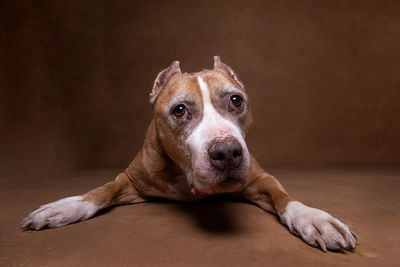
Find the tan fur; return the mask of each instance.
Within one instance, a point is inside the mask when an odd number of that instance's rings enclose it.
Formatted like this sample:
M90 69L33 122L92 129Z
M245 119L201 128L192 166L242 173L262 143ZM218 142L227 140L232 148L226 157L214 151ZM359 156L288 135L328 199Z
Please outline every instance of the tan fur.
M119 204L125 204L138 203L142 202L146 200L140 195L132 184L128 177L125 173L121 173L116 177L115 181L106 184L102 186L96 188L83 195L83 201L90 201L96 204L96 205L105 207L114 205Z
M295 200L289 196L280 183L272 176L267 173L261 168L253 156L251 160L252 161L250 173L250 181L248 186L244 189L243 194L246 199L258 205L265 210L273 213L282 214L285 210L286 207L289 202Z

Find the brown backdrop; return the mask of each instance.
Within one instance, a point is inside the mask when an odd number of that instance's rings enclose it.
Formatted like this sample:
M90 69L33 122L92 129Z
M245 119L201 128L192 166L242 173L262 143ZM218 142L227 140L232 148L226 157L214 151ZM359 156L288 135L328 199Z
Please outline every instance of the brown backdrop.
M88 1L1 1L0 10L0 172L25 175L31 172L47 174L63 171L91 168L125 167L140 148L145 129L152 116L148 95L157 72L175 60L180 60L182 70L188 72L212 67L212 55L219 55L234 68L246 85L251 98L255 123L247 140L253 153L265 164L400 164L400 3L396 1L98 1Z

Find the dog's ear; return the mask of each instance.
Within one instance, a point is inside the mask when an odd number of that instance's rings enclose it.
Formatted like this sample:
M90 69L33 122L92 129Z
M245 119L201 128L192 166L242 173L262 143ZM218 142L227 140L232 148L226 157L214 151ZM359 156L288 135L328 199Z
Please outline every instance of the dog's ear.
M157 76L154 82L153 88L151 93L150 94L150 102L153 104L161 91L165 86L171 77L177 73L181 73L180 67L179 65L179 61L174 61L169 67L161 71Z
M219 56L214 56L214 68L222 69L224 71L235 81L244 89L244 86L242 82L241 82L236 74L229 66L222 62Z

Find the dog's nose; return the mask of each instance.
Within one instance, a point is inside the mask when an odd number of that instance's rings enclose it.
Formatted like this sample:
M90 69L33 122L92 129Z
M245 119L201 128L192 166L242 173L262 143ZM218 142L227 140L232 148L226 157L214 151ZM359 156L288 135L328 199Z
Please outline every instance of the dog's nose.
M242 149L241 145L238 141L234 140L230 140L228 141L215 142L208 150L209 157L213 166L220 170L230 170L234 169L238 167L242 161L243 156L242 155Z

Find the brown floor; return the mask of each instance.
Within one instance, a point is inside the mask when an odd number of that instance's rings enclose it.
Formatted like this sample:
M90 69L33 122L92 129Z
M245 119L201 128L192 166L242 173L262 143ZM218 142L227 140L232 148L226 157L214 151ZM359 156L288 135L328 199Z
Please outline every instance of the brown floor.
M268 171L279 178L289 192L295 197L307 204L326 210L352 227L360 236L359 245L354 252L332 252L324 253L317 249L310 247L287 231L274 216L250 204L221 201L208 201L192 204L168 202L147 203L113 208L88 221L52 230L45 230L38 232L19 230L19 223L28 212L39 205L64 197L81 193L112 179L119 171L96 171L49 178L28 177L32 180L6 178L1 181L1 218L0 265L9 266L111 266L296 266L300 265L321 266L355 265L364 266L400 266L399 234L400 186L400 168L367 169L363 168L312 169L308 168L273 168Z

